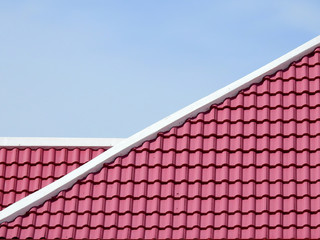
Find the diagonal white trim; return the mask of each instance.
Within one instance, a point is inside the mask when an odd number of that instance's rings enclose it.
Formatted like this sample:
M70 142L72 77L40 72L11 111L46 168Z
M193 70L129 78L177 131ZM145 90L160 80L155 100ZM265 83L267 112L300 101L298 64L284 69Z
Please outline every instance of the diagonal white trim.
M167 131L174 126L181 125L185 120L209 109L212 104L218 103L222 102L226 98L235 96L240 90L248 87L252 84L261 81L263 76L274 73L278 70L287 68L290 63L299 59L313 50L320 45L320 36L315 38L266 65L244 77L219 90L208 96L199 100L152 125L124 140L110 149L66 175L45 187L14 203L0 212L0 222L10 221L14 220L17 216L25 214L31 207L37 206L56 195L61 191L69 188L77 181L85 177L90 173L95 172L101 169L104 163L112 162L117 157L127 154L132 148L140 145L144 142L155 138L159 132Z
M125 139L123 138L47 138L19 137L0 137L0 147L110 147L115 145L119 143Z

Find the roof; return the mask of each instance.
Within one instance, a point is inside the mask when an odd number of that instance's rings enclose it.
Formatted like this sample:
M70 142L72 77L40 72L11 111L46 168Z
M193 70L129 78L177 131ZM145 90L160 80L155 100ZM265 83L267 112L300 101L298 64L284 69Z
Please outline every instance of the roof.
M20 138L4 137L0 139L0 210L19 200L37 190L60 178L93 158L94 158L119 142L123 140L114 138L110 139L84 138Z
M98 148L100 147L105 148L109 148L119 143L125 139L121 138L55 138L33 137L0 137L0 147L29 147L34 148L43 147L47 148L48 147L63 148L70 147L87 148L85 147L94 148Z
M35 148L29 147L0 147L0 210L19 200L33 192L39 189L58 179L102 153L110 147L98 148L86 147L85 149L77 148L39 147Z
M0 235L7 238L15 236L57 238L141 238L311 238L320 237L319 175L320 127L320 61L319 38L317 38L245 78L228 88L231 92L221 91L187 108L183 117L181 111L151 127L157 133L151 134L149 128L122 142L60 179L10 206L1 212L2 220L17 218L0 226ZM209 109L200 104L208 101L212 100ZM63 188L65 189L52 199L48 199ZM30 206L34 208L24 214Z

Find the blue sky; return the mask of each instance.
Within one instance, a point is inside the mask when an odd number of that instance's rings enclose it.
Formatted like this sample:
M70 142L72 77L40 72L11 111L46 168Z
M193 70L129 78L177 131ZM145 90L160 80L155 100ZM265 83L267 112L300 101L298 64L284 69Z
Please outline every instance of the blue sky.
M147 0L123 1L119 0L107 1L56 0L52 1L10 1L0 0L0 137L127 137L199 99L240 78L318 35L320 23L320 1L276 1L253 1L171 0L153 1Z

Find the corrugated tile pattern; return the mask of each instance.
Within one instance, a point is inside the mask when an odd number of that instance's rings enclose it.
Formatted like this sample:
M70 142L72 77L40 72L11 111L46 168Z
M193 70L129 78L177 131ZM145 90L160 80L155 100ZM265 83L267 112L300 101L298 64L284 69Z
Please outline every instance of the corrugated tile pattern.
M89 148L85 149L73 148L18 148L0 147L0 210L35 191L45 186L63 176L104 151L108 148Z
M141 146L132 150L128 155L117 159L97 173L89 176L76 184L69 190L61 192L57 197L30 211L26 216L18 217L15 221L1 225L0 236L8 238L14 237L51 238L320 238L320 49L316 49L313 53L292 64L288 69L278 72L272 76L266 76L260 83L240 92L236 97L229 99L192 119L187 120L182 126L176 127L165 133L160 133L156 139L146 142Z

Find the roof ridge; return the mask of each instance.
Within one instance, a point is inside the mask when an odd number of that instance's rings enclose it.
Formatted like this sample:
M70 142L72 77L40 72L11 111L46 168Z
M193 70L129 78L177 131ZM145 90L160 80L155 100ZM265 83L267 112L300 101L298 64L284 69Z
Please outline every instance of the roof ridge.
M173 127L178 126L185 122L187 119L195 116L199 113L209 110L211 105L222 102L227 98L235 96L240 90L248 88L251 84L256 83L262 80L264 76L272 74L281 69L285 69L293 62L298 60L320 46L320 35L277 59L269 63L255 71L217 91L199 100L159 121L124 140L107 151L101 154L74 170L52 183L16 202L1 211L0 212L0 223L13 220L20 215L24 214L31 208L40 205L52 197L57 195L60 191L65 190L73 186L73 184L85 177L89 174L100 170L105 163L110 163L120 156L126 155L132 148L140 146L145 141L153 139L158 133L167 131Z
M0 147L57 147L110 147L116 145L126 138L72 138L50 137L0 137Z

